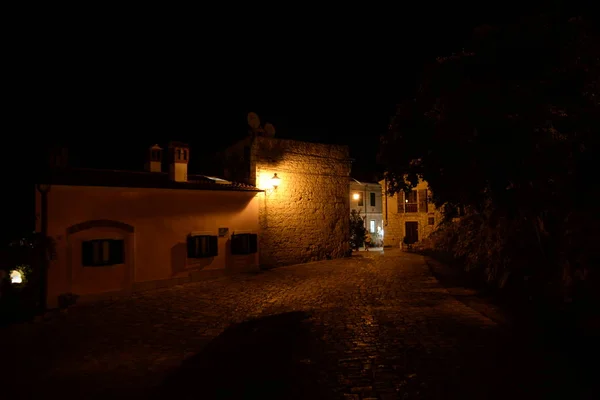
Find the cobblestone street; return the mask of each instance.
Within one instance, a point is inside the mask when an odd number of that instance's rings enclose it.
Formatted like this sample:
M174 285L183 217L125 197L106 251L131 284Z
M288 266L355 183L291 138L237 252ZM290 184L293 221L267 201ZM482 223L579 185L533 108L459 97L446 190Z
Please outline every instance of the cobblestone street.
M0 331L3 346L2 365L11 370L3 374L3 387L16 392L6 399L22 398L153 398L402 399L465 399L545 397L561 388L554 371L540 368L551 363L531 357L509 339L510 335L495 323L451 296L433 277L421 256L393 250L384 254L373 252L363 256L305 264L140 293L128 298L78 306L45 322L15 325Z

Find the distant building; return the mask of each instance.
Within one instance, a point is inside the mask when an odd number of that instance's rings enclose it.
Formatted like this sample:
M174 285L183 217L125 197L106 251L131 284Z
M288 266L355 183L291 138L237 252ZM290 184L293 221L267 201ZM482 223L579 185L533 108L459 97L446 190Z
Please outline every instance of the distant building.
M369 183L361 182L350 177L349 186L349 191L350 211L355 210L360 213L365 222L365 227L370 233L374 245L383 244L384 234L384 229L382 209L382 186L378 183Z
M258 269L259 202L264 197L256 187L206 176L188 174L187 167L191 151L186 144L171 142L168 151L168 172L162 172L163 160L161 147L155 145L149 149L146 171L142 172L65 168L63 158L50 175L38 182L36 194L37 231L43 231L45 222L47 234L55 243L56 251L48 269L48 306L56 306L58 296L64 293L73 293L88 298L105 297L202 279L231 272Z
M426 182L420 181L417 186L408 193L402 192L392 195L387 194L386 180L380 182L382 188L383 198L383 209L385 230L384 245L393 247L400 246L406 236L408 243L416 243L426 238L432 233L439 223L441 219L441 213L430 201L430 192Z

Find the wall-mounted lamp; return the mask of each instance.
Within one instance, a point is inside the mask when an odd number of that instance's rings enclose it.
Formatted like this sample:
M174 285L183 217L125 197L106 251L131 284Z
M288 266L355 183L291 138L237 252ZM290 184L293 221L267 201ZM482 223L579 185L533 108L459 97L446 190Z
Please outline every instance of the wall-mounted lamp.
M21 272L17 270L14 270L10 272L10 277L12 285L13 284L19 284L23 282L22 272L21 274Z
M355 200L359 200L360 196L360 194L358 193L354 193L353 195L353 199Z
M405 199L405 203L408 203L410 201L407 199Z
M50 190L50 185L48 184L39 184L38 183L37 188L42 194L48 193Z
M278 185L279 187L280 179L277 175L277 173L276 172L270 180L270 183L273 189L277 189Z

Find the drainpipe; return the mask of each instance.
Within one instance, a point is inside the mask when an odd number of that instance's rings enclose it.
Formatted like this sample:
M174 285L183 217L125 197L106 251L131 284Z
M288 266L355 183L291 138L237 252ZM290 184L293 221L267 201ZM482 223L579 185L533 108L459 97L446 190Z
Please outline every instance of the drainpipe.
M389 225L388 224L388 212L387 185L387 177L384 177L384 187L385 205L385 226Z
M364 188L364 199L365 217L365 226L367 229L368 232L368 221L367 196L366 198L367 190L367 186L365 183Z
M47 304L48 267L48 229L48 193L50 189L50 185L41 184L37 187L41 195L41 234L42 238L40 278L40 293L39 312L46 312Z

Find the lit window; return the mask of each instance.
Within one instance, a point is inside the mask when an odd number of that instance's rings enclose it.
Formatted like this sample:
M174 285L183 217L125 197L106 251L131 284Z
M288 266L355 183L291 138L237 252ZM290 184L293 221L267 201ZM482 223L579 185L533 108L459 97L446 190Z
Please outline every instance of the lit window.
M370 232L373 233L376 231L376 221L374 220L370 220Z

